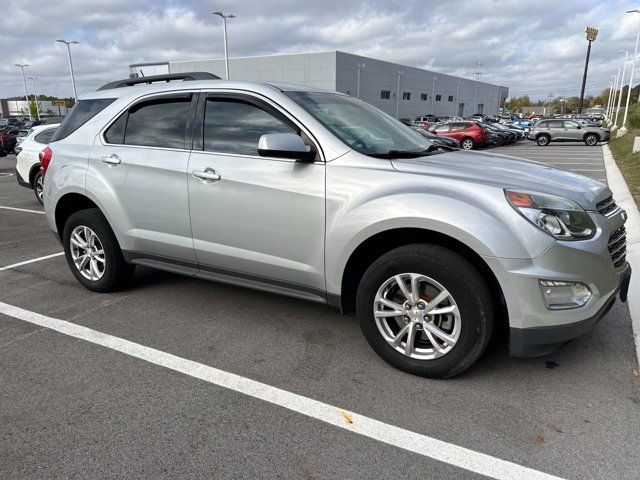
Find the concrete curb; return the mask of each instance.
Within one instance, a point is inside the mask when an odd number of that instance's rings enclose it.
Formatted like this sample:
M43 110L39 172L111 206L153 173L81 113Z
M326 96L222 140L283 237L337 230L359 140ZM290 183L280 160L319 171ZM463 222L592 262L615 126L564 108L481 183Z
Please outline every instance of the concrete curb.
M633 272L628 297L628 303L632 324L633 333L636 350L636 360L640 363L640 212L630 192L627 184L613 157L608 145L603 145L603 153L605 166L609 187L613 193L616 203L628 213L628 219L626 223L627 237L627 260L633 268Z

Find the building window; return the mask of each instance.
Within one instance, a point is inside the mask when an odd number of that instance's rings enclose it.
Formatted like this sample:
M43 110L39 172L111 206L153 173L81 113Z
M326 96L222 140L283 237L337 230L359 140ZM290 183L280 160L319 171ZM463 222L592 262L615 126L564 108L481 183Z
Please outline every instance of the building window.
M453 102L454 96L450 95L448 98L449 103L450 102Z
M411 92L403 92L403 100L410 100L411 98Z
M381 99L390 99L391 97L391 92L388 90L382 90L381 93Z
M421 93L421 100L423 101L427 101L428 95L425 93Z
M439 102L440 101L441 101L442 96L440 95L436 95L435 100Z

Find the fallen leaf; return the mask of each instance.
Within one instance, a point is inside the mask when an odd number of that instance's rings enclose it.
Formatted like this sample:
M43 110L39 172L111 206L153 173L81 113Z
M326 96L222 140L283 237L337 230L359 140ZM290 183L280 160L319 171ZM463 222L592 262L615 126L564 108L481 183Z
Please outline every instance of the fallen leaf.
M339 409L337 409L338 413L344 418L347 423L351 424L353 423L353 419L351 414L343 410Z
M540 444L544 442L544 438L540 435L539 434L535 436L535 440L537 444Z
M635 377L640 377L640 372L638 370L634 369L632 372L632 375Z
M551 424L552 429L556 432L559 433L563 433L563 432L558 426L552 425Z

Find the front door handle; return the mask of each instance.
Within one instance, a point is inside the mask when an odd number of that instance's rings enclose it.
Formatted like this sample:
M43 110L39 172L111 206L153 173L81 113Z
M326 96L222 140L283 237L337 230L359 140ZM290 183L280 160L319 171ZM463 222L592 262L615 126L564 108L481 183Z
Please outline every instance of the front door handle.
M106 164L113 165L117 165L121 163L121 160L119 156L115 154L111 154L111 155L101 157L101 162Z
M221 180L221 175L217 173L214 169L210 168L206 168L203 170L195 170L192 172L192 176L200 179L205 183L209 183Z

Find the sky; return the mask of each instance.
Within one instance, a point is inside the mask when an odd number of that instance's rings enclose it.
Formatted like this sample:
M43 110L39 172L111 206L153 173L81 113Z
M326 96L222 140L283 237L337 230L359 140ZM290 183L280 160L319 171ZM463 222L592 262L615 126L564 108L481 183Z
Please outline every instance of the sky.
M523 1L519 0L321 0L55 0L2 0L3 13L0 17L0 43L3 53L0 62L0 98L25 94L21 74L15 63L27 63L26 76L37 77L38 94L72 97L66 48L55 39L80 41L71 47L79 95L91 91L108 81L128 77L130 63L223 58L222 20L210 13L217 10L236 14L228 23L229 57L339 50L473 79L477 62L482 61L480 80L510 87L510 96L528 94L533 99L579 95L587 44L584 31L587 25L599 28L599 34L592 47L587 94L599 94L623 64L624 56L619 50L629 50L628 80L640 14L625 14L626 10L640 6L640 1L554 0ZM640 83L640 70L635 77Z

